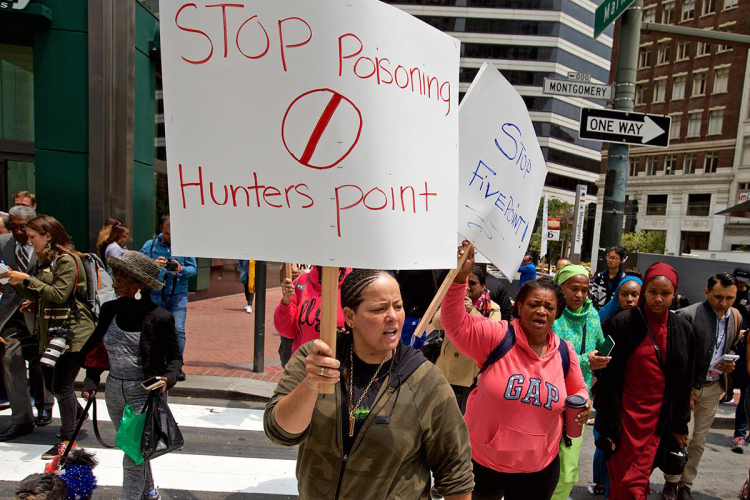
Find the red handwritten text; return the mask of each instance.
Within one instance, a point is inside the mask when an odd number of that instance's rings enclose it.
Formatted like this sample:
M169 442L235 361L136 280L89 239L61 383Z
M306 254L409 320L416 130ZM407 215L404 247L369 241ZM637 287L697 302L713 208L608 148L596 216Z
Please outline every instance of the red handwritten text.
M201 207L211 203L221 206L229 204L234 207L249 207L253 206L257 208L265 207L278 208L297 208L308 209L314 205L314 199L307 193L308 189L307 184L301 183L280 187L260 184L257 172L253 172L253 185L217 184L213 182L204 183L203 167L197 166L197 180L192 182L186 181L183 172L183 165L179 163L179 179L182 197L183 209L187 208L189 193L199 197ZM206 197L206 190L209 194L210 202Z

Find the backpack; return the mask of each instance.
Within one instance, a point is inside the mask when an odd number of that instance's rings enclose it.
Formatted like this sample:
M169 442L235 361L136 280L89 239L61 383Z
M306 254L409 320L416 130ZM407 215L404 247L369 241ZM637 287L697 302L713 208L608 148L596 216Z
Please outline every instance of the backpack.
M86 305L92 312L96 322L98 319L102 304L116 298L116 294L113 288L113 281L100 257L93 253L86 253L81 256L81 259L85 273L87 288L87 296L83 298Z
M471 387L470 391L474 389L477 385L479 377L487 368L502 358L516 344L516 335L512 323L511 322L502 341L494 348L477 374ZM561 339L558 349L560 353L564 377L567 378L570 366L570 355L567 343Z

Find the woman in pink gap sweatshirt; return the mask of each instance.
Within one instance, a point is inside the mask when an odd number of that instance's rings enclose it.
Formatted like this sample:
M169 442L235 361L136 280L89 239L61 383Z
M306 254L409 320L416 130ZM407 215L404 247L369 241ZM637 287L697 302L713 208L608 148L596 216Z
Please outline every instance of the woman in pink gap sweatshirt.
M476 485L472 500L497 499L513 500L520 499L550 500L559 479L559 447L562 433L564 404L566 396L576 394L587 399L587 406L576 419L584 423L591 411L587 388L576 355L569 343L570 363L567 378L564 374L561 355L558 349L561 341L549 328L565 307L565 298L560 288L550 279L543 278L526 283L518 293L515 316L521 318L512 322L516 340L515 345L500 359L488 367L469 397L465 418L469 430ZM474 263L473 247L468 247L469 255L443 300L441 321L448 337L458 350L475 361L480 368L506 334L510 324L468 315L463 305L467 277ZM465 252L460 248L459 257Z
M302 345L310 341L320 338L321 296L321 266L315 266L308 272L300 275L293 283L286 278L282 284L282 298L274 313L274 326L279 334L293 340L292 349L292 354ZM337 323L338 327L343 329L345 322L340 299L340 287L345 277L351 272L352 268L339 268L338 296L337 300L338 306Z

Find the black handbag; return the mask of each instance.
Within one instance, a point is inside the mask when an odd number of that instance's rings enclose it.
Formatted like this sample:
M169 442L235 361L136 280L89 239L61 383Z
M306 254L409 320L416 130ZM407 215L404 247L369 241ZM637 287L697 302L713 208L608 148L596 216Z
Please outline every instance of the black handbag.
M440 355L442 346L444 339L444 331L440 330L433 330L426 338L420 349L425 358L434 364Z
M146 460L150 460L170 452L181 449L184 444L184 439L174 418L166 402L157 389L150 392L144 410L147 414L141 444L141 454Z
M663 440L664 448L657 451L657 461L656 466L663 472L668 475L672 475L677 476L682 474L687 462L690 457L687 451L686 447L681 447L675 438L671 434Z

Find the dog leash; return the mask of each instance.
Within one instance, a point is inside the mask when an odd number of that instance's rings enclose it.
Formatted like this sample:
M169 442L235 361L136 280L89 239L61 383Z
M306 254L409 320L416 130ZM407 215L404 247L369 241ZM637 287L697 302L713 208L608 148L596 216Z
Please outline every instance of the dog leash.
M114 445L110 445L105 442L102 438L98 427L97 408L96 399L94 394L89 394L89 402L87 405L87 410L88 406L93 404L93 425L95 436L100 445L106 448L111 449L117 447Z

